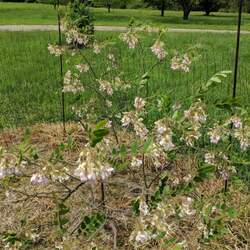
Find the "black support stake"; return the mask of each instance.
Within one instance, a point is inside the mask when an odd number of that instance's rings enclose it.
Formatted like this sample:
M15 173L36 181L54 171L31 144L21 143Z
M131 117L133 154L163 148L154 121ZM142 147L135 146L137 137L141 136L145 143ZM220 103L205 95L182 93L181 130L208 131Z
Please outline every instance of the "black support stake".
M240 47L240 43L241 27L242 11L243 5L243 1L245 0L239 0L239 6L238 21L237 36L236 45L235 62L234 72L233 85L233 91L232 95L233 99L235 99L237 94L237 85L238 67L239 57ZM228 186L228 179L225 180L224 191L227 192ZM230 143L232 143L232 139L230 136Z
M63 133L65 136L66 132L66 128L65 113L65 96L63 90L64 85L63 82L63 57L61 53L59 58L60 62L60 74L61 92L61 112L63 127ZM58 43L61 48L62 44L62 40L61 25L61 19L59 11L60 4L60 0L57 0L57 10L58 28Z
M245 0L239 0L239 10L238 21L237 38L236 46L235 63L234 73L233 88L233 98L237 97L236 96L237 86L238 66L239 58L240 44L241 26L242 13L243 1Z

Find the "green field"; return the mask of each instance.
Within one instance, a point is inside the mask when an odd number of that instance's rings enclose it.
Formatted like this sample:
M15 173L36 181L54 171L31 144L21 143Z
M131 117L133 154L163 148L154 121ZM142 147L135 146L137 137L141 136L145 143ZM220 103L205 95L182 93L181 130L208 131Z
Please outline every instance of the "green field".
M18 3L7 3L3 2L5 3L0 3L0 24L56 24L57 17L53 5L38 4Z
M97 9L92 9L96 25L126 26L133 17L139 22L146 23L150 25L172 28L188 28L211 29L228 29L230 30L235 29L237 20L237 13L214 13L208 17L201 12L192 12L188 21L182 21L182 12L172 11L166 11L165 17L161 17L159 10L152 10L148 9L144 10L141 9L137 10L131 10L113 9L109 14L105 8L95 8ZM56 24L56 13L52 5L21 3L0 3L0 24ZM243 16L242 29L245 30L250 30L250 14L244 14Z
M47 50L47 46L48 42L55 42L57 37L57 33L51 32L0 32L0 65L1 69L0 80L0 127L9 127L19 125L33 124L38 122L47 121L58 121L60 117L59 65L58 59L50 55ZM158 69L151 74L151 78L149 84L150 94L163 93L168 93L172 101L176 100L180 100L191 95L196 90L199 85L207 80L215 73L221 70L232 70L234 55L235 36L230 34L211 34L208 36L205 34L175 34L171 33L166 36L165 40L169 54L169 59ZM99 39L119 42L116 51L122 60L122 70L127 80L133 80L135 75L142 71L141 55L132 51L128 51L123 43L119 41L117 33L107 32L103 33L99 32L97 36ZM198 51L201 57L193 65L189 74L170 71L170 56L173 55L175 50L183 52L195 44L200 44L201 48ZM250 41L250 37L246 35L242 37L242 45L240 65L240 72L238 94L244 97L244 101L249 103L250 99L250 86L249 82L250 76L249 69L250 63L249 59L250 53L248 46ZM232 82L230 78L218 89L208 94L207 98L212 101L225 97L229 95ZM99 59L95 59L92 53L85 51L99 77L101 72L106 66L106 61L107 50ZM66 96L67 110L67 119L71 118L71 107L77 97L70 94ZM128 103L132 103L132 93L127 92L126 96L121 96L117 103L121 103L123 107ZM145 61L146 68L156 60L149 49ZM150 36L145 40L148 45L153 44ZM89 75L81 81L86 82L90 81Z

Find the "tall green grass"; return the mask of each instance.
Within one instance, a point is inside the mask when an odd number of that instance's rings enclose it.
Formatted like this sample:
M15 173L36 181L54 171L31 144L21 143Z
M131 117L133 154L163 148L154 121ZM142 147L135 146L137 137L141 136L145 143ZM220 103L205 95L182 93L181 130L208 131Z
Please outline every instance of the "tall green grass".
M58 35L54 32L0 32L0 65L1 69L0 78L0 127L4 127L21 126L45 121L51 122L60 120L60 95L59 72L59 59L48 54L47 47L49 42L54 43ZM149 89L150 95L159 94L168 94L172 101L183 100L193 94L197 89L200 84L206 81L215 73L222 70L229 70L233 69L235 43L235 36L230 34L171 34L166 35L165 41L169 56L168 60L157 69L150 74ZM118 42L115 49L122 62L121 66L125 79L132 81L139 72L143 73L141 57L140 53L128 50L126 46L118 38L119 34L110 32L97 32L97 38L106 41ZM250 40L250 36L243 36L241 43L240 68L237 94L242 97L246 105L250 100L250 74L249 70L250 62L250 53L248 46ZM175 50L183 52L196 44L200 44L199 52L200 58L191 66L191 72L187 74L179 72L175 72L170 69L170 58L174 53ZM232 84L232 78L228 77L220 87L213 91L209 92L206 97L208 101L213 102L225 98L231 94ZM86 55L91 62L98 76L107 67L106 62L106 56L109 51L103 52L101 56L95 56L89 51L85 51ZM145 61L146 69L150 65L155 62L155 58L152 54L149 47L152 43L152 34L145 39L148 46ZM79 95L74 95L68 94L66 97L66 111L68 120L72 118L71 107ZM135 93L129 91L124 95L115 101L123 108L130 103L132 103L132 97ZM86 82L92 81L88 75L81 81ZM83 101L87 98L90 93L86 92L83 96Z
M91 8L96 25L126 26L132 18L141 23L157 26L171 28L188 28L211 29L224 29L235 30L237 25L237 13L222 13L224 12L212 13L210 17L204 16L204 12L191 12L189 20L185 22L182 18L182 11L166 11L165 17L160 17L160 11L149 9L112 9L110 14L106 8ZM57 24L57 17L56 12L52 6L54 5L26 3L0 3L0 24ZM250 30L250 14L243 14L242 23L242 30ZM65 10L66 6L62 6L62 10Z

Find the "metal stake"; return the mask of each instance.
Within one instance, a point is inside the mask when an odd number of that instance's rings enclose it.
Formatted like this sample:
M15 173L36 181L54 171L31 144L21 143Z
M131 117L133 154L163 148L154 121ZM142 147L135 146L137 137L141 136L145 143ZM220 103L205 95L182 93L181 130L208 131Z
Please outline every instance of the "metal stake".
M63 84L63 57L61 53L59 58L60 62L60 74L61 92L61 113L63 125L63 133L65 136L66 132L66 128L65 113L65 96L63 90L64 85ZM62 42L61 25L61 19L59 11L60 4L60 0L57 0L57 10L58 28L58 42L59 46L62 46Z
M238 21L237 36L236 45L235 62L234 72L233 85L233 91L232 96L234 100L236 98L237 90L237 84L238 68L239 56L240 48L240 44L241 26L242 13L243 1L245 0L239 0L239 8ZM224 191L227 192L228 186L228 179L225 180ZM232 139L230 136L230 143L232 143Z

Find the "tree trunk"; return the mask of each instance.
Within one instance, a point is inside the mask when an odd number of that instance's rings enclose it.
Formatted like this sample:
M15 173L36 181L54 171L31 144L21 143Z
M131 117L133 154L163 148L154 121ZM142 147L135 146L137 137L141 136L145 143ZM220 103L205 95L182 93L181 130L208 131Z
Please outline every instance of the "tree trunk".
M111 4L109 2L107 5L108 9L108 13L112 12L111 11Z
M186 8L183 10L183 20L188 20L190 12L190 10Z
M210 15L210 11L208 10L206 10L205 13L206 16L209 16Z
M161 11L161 16L164 17L165 7L165 0L162 0Z
M250 1L248 2L247 3L247 13L250 13Z

